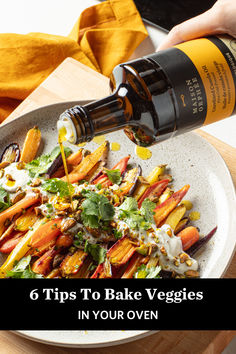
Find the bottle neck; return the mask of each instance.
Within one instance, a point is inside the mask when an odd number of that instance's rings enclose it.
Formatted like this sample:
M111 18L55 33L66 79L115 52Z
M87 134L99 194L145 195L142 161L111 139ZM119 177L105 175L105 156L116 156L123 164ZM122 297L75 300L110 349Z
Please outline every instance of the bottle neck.
M60 120L68 120L73 122L73 126L74 130L73 134L73 139L67 139L73 143L79 143L86 142L92 140L94 136L109 133L116 130L124 128L127 125L131 115L127 114L127 101L125 97L122 97L115 93L105 98L82 106L76 106L71 108L67 110L61 115Z

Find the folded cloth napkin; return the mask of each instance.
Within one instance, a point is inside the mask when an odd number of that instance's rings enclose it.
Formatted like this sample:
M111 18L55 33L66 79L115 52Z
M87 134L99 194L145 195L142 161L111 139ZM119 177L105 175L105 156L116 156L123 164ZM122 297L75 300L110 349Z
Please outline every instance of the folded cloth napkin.
M108 0L83 11L68 37L39 33L30 33L26 35L16 34L0 34L0 122L4 120L18 104L28 96L66 57L71 57L107 76L110 75L115 65L127 60L135 49L148 35L140 16L132 0Z

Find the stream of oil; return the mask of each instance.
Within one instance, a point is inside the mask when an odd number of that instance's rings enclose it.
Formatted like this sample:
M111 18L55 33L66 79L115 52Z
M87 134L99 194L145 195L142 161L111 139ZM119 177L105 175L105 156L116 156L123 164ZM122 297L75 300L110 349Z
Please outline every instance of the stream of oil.
M66 134L66 130L61 129L58 134L58 141L60 148L63 164L66 177L66 181L67 179L69 193L71 206L72 210L73 210L72 196L72 192L71 185L69 179L69 175L68 170L65 153L64 149L63 142L66 141L65 134Z

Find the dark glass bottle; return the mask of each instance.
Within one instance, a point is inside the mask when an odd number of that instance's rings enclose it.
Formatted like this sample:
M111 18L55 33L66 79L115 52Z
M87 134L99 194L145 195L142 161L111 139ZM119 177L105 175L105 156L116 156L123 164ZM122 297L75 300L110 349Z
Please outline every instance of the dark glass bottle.
M148 146L196 128L202 125L211 123L232 115L235 111L236 71L236 40L226 37L208 37L187 42L164 51L158 52L143 58L118 65L113 71L111 79L111 87L114 91L110 96L83 106L76 106L65 111L60 117L58 123L58 129L64 136L64 140L68 140L73 143L78 143L89 141L95 136L123 129L128 137L135 143L142 146Z

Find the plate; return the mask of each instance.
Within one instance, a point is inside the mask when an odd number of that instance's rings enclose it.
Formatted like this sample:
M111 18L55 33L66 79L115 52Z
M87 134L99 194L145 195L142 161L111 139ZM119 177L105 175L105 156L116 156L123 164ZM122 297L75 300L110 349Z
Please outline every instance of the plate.
M234 185L226 165L220 155L206 140L194 133L188 133L151 147L152 157L148 160L141 160L135 154L135 145L128 140L123 131L107 134L106 138L111 142L120 142L121 150L109 153L108 167L113 165L123 156L131 153L131 163L135 161L141 165L144 177L150 170L159 164L167 163L174 178L173 184L175 191L187 183L191 186L186 199L191 200L195 211L199 211L201 215L200 219L194 224L199 227L202 235L208 233L213 227L218 226L217 232L197 258L199 262L201 277L221 278L226 270L234 253L236 241L235 234L235 220L236 201ZM88 101L77 101L50 105L37 109L1 126L0 131L1 140L0 145L0 151L11 142L17 142L22 146L27 130L36 125L42 130L43 143L40 153L50 152L57 142L57 134L56 123L59 116L64 110L77 104L85 105ZM93 331L18 331L17 333L32 339L50 344L66 346L87 347L94 347L118 344L133 340L152 333L151 331L109 331L105 332ZM98 145L92 142L85 146L93 151Z

